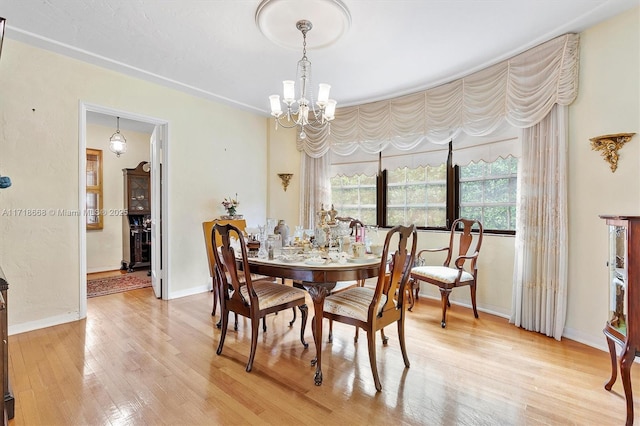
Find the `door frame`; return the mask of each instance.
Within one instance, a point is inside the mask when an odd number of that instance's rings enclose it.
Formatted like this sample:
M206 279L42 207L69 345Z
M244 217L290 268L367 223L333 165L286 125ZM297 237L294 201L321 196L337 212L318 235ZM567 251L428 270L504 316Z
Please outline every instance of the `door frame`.
M161 270L159 265L152 265L152 268L159 268L155 272L157 276L161 278L161 294L163 300L168 300L169 290L169 275L168 201L168 178L170 169L168 160L169 154L169 135L168 122L164 120L86 102L80 100L79 105L79 149L78 154L79 164L78 211L83 211L86 207L85 203L86 181L86 156L87 112L93 112L100 113L147 123L155 125L155 130L161 137L161 155L155 157L154 161L159 164L152 164L152 168L159 169L162 163L162 185L160 185L161 177L159 173L152 178L161 187L161 201L162 219L161 226L155 228L155 235L150 236L160 241L161 247ZM81 215L78 219L79 239L79 273L80 277L79 300L79 318L85 318L87 314L87 295L86 278L87 274L86 231L85 217Z

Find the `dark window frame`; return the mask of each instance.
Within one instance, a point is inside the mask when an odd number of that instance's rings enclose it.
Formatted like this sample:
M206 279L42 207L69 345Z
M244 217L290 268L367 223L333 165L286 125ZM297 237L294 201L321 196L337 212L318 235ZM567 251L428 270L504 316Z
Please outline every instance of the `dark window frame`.
M460 202L459 198L460 178L460 167L453 164L453 151L452 142L449 142L449 152L447 158L447 179L446 212L446 225L441 227L416 227L421 230L450 231L451 225L456 219L460 217ZM380 168L376 178L376 211L377 225L382 228L390 228L395 225L387 223L387 177L388 171ZM507 235L515 235L515 230L484 229L483 232L488 234ZM377 161L381 164L382 155L380 153Z

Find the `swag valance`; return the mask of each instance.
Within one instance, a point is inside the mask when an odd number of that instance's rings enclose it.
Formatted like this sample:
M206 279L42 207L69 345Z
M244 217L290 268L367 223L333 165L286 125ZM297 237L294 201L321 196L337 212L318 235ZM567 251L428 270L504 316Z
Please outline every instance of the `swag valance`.
M540 45L512 58L453 82L421 92L383 101L338 109L330 130L316 131L308 128L306 140L297 140L298 149L313 158L320 158L330 151L340 155L350 155L359 149L367 153L377 153L390 146L402 151L412 150L425 141L442 144L455 139L462 132L472 136L482 136L490 134L506 122L515 127L526 128L539 123L551 110L555 104L568 105L577 97L579 55L577 34L567 34Z

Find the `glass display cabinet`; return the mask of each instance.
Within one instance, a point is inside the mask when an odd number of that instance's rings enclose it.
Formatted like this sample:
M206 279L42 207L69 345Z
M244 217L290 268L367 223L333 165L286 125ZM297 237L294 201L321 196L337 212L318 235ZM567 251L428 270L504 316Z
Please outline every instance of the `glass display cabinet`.
M149 162L142 162L134 169L123 169L124 179L124 205L127 210L127 214L123 216L123 254L122 269L132 272L135 268L150 267L151 253L151 242L150 215L151 211Z
M611 377L604 387L610 391L617 378L618 360L626 401L627 418L626 425L632 425L634 416L632 391L630 376L631 367L639 351L640 337L640 226L640 216L607 216L603 215L599 217L605 220L609 230L609 257L607 264L609 271L609 309L608 318L603 332L606 337L611 359L612 372ZM616 350L616 344L621 346L622 350L618 358Z

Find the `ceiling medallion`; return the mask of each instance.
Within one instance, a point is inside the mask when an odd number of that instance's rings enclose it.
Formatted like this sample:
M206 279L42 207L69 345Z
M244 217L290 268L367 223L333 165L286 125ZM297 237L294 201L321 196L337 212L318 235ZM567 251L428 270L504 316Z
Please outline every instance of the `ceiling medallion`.
M279 46L291 49L299 49L299 36L293 23L302 20L313 22L314 26L323 30L315 33L313 38L307 44L308 50L324 48L333 44L337 41L351 28L351 16L346 6L340 0L263 0L257 8L255 16L256 25L265 37Z

